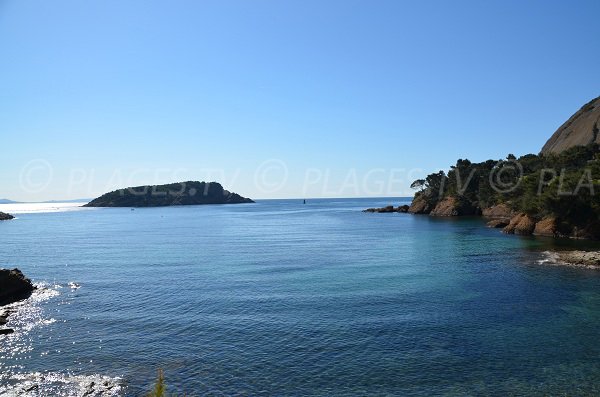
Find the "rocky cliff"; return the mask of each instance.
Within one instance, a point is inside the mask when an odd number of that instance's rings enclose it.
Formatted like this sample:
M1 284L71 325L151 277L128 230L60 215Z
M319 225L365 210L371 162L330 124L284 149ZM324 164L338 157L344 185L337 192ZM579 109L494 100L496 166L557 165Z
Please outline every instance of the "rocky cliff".
M440 171L413 182L410 186L419 190L415 195L408 212L414 214L426 214L445 217L471 215L482 215L488 219L488 227L502 228L505 233L554 237L568 237L600 240L600 138L598 134L600 126L600 97L586 104L562 126L549 140L540 154L528 154L518 158L511 154L501 160L489 160L473 164L469 159L460 159L446 172Z
M253 203L254 201L248 198L243 197L238 194L225 190L219 183L215 182L205 183L207 182L190 181L186 182L176 183L171 184L150 186L139 186L122 189L107 193L93 200L84 206L87 207L150 207L184 205L219 204L228 204Z
M545 154L552 153L559 153L573 146L586 145L593 143L600 143L599 128L600 130L600 96L589 102L585 105L565 122L551 137L542 148L541 153Z

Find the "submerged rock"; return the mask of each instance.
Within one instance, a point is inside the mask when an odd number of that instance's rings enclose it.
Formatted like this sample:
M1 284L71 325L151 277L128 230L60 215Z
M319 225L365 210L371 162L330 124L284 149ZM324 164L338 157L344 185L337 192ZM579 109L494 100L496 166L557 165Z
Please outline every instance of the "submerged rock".
M494 228L504 228L509 225L510 221L510 219L493 219L486 224L487 227Z
M0 221L5 220L9 220L14 219L14 216L3 212L0 212Z
M9 269L0 269L0 305L8 304L29 297L35 288L29 279L25 277L19 269L7 270Z

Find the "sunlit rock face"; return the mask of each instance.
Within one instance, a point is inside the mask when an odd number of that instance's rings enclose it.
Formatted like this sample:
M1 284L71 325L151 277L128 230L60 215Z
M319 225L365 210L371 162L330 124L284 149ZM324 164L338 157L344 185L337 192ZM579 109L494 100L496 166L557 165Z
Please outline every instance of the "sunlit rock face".
M565 122L550 138L543 147L541 151L543 154L554 153L559 153L571 147L596 143L600 144L600 96L591 101L585 105Z

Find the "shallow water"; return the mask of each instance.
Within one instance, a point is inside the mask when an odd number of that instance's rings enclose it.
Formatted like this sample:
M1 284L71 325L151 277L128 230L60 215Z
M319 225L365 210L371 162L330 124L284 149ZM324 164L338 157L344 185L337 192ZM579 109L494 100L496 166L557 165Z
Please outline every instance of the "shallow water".
M44 284L43 295L21 305L9 320L16 334L0 337L0 395L16 395L36 381L56 395L82 395L91 382L110 385L100 392L139 395L150 389L157 368L164 368L169 391L194 395L473 395L592 395L600 393L600 271L543 265L544 250L581 243L508 236L484 227L480 219L440 219L402 214L364 214L361 209L393 203L388 199L335 199L329 200L272 200L255 204L135 209L92 209L18 214L18 219L0 223L0 262L3 267L18 267L36 282Z

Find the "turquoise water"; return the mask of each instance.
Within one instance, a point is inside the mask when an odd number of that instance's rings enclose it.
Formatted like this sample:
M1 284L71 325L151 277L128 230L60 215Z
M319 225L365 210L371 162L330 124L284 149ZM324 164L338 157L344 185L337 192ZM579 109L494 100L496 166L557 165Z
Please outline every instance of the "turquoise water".
M262 201L255 204L135 209L93 209L67 212L20 214L17 220L0 223L0 265L17 268L48 288L14 315L15 335L0 336L0 391L17 390L33 374L75 382L101 375L120 383L122 395L140 395L150 389L157 368L163 368L169 391L193 395L524 395L594 395L600 392L600 272L539 264L539 260L552 241L503 235L485 227L480 219L441 219L403 214L364 214L360 209L392 203L389 199L310 200L306 206L297 200ZM78 394L59 382L54 391L57 395Z

